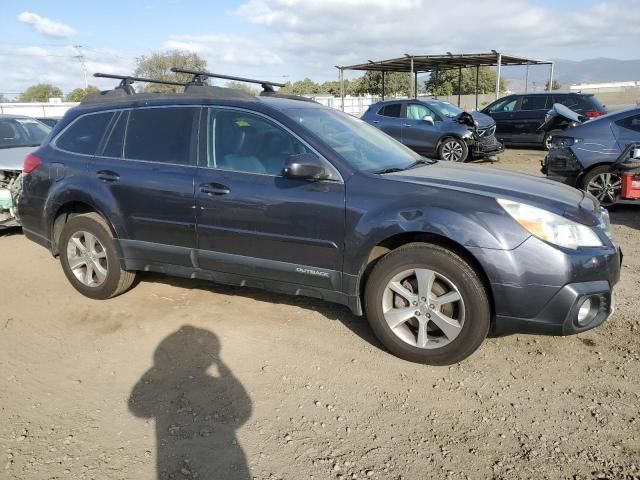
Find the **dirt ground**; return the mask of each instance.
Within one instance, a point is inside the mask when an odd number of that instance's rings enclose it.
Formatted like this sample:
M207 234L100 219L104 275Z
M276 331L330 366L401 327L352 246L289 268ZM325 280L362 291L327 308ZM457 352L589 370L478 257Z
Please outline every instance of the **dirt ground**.
M640 299L640 206L623 206L611 213L615 234L624 251L622 279L617 288L617 313L604 326L578 336L556 337L518 335L488 339L472 357L456 366L435 368L407 363L383 351L364 320L353 316L346 308L314 300L145 274L131 292L102 303L82 297L67 282L56 259L17 232L0 235L0 479L248 479L335 479L528 478L535 479L640 478ZM512 168L537 173L542 153L535 150L509 150L493 168Z

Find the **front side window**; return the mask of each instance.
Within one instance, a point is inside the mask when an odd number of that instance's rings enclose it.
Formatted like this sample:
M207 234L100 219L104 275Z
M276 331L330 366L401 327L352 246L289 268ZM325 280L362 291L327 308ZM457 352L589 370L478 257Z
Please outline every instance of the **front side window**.
M422 157L378 129L363 121L342 112L326 108L309 108L294 108L283 110L285 114L298 124L330 147L346 162L357 170L371 172L378 172L389 169L404 169L422 159Z
M103 113L90 114L80 117L71 124L61 135L56 141L56 146L63 150L75 153L89 155L94 155L113 115L112 111Z
M417 120L421 120L427 116L431 116L435 121L435 116L431 110L422 104L412 104L407 105L406 114L406 119Z
M489 108L489 112L493 113L506 112L511 112L515 110L517 103L517 98L508 98L498 102Z
M303 153L311 153L309 149L299 140L277 125L260 116L241 111L229 110L218 110L211 113L209 120L209 129L208 166L231 171L279 176L282 172L286 161L291 155Z
M147 108L135 109L130 112L124 146L124 158L184 165L191 164L192 147L195 143L194 133L200 108L186 107L166 107L164 108Z
M526 111L535 110L541 110L547 108L547 95L536 95L532 96L527 96L523 97L521 105L520 110Z

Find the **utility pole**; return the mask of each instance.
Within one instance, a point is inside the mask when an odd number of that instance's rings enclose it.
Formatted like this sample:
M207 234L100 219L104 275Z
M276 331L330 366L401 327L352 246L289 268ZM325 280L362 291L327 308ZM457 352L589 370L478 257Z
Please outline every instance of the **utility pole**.
M82 52L81 47L82 49L82 45L74 45L74 49L75 48L79 54L73 57L77 58L80 62L83 74L85 86L85 89L88 88L87 70L86 65L86 58Z

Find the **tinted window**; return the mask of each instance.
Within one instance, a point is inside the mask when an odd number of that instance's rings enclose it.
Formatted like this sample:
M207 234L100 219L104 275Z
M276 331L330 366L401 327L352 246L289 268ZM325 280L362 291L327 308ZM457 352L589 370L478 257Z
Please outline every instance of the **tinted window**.
M120 113L115 125L112 129L107 140L106 140L104 149L102 155L108 157L121 158L123 149L124 135L127 120L129 111Z
M99 143L113 115L112 111L106 113L92 114L81 117L71 124L56 141L56 146L64 150L76 153L91 155L95 154Z
M189 164L195 122L199 109L187 107L166 107L160 108L136 109L131 111L127 128L127 133L125 143L125 158L177 164Z
M305 145L280 127L259 116L243 112L227 110L220 110L211 115L209 131L213 133L212 140L209 144L208 164L221 169L242 172L275 175L281 175L285 162L290 155L309 152Z
M509 112L514 111L517 103L517 98L508 98L499 101L489 108L488 111L492 113L505 112Z
M429 108L422 104L408 104L406 111L406 118L414 120L422 120L426 116L431 116L435 121L436 117L434 114Z
M390 117L394 117L399 118L401 115L401 111L402 105L398 103L394 104L391 104L387 105L380 110L379 114L385 116Z
M527 110L541 110L547 108L547 103L548 95L536 95L534 96L527 96L523 97L521 104L520 110L526 111Z
M637 132L640 132L640 114L636 115L633 115L617 121L616 124L621 127L630 130Z
M578 112L583 110L580 103L578 96L574 95L557 95L553 97L553 103L559 103L574 111Z
M46 137L50 131L49 127L33 119L24 117L18 118L0 118L0 148L6 148L26 146L38 146Z

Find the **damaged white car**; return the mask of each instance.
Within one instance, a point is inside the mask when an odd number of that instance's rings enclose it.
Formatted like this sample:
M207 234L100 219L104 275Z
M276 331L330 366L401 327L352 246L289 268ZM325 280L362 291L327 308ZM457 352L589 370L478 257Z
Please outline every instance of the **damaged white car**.
M48 135L52 128L30 117L13 115L0 115L0 231L6 228L13 227L20 225L16 212L16 199L20 190L21 182L20 176L22 171L24 158L31 152L37 148Z

